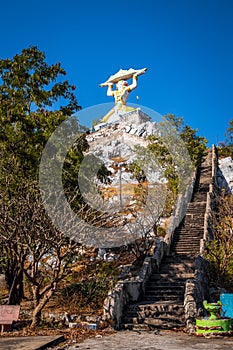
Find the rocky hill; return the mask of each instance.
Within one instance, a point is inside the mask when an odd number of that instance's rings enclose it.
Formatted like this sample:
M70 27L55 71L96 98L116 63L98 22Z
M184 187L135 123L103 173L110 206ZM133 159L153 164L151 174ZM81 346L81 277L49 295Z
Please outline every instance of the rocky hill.
M108 180L105 184L97 180L95 184L98 190L94 189L92 194L89 186L86 195L87 200L97 209L112 212L112 217L116 216L121 218L121 222L125 230L128 223L137 222L137 227L138 235L141 235L140 228L152 227L156 221L166 198L166 191L164 191L166 180L163 176L162 169L158 163L153 163L152 159L147 159L145 155L140 156L140 152L143 153L148 143L147 137L150 135L157 135L158 133L155 122L150 121L150 118L139 109L133 111L127 112L120 116L112 123L101 124L96 130L87 135L87 140L90 146L88 154L94 156L91 160L91 168L95 168L97 162L103 163L109 172ZM146 179L138 181L133 175L131 166L137 159L141 159L141 167Z

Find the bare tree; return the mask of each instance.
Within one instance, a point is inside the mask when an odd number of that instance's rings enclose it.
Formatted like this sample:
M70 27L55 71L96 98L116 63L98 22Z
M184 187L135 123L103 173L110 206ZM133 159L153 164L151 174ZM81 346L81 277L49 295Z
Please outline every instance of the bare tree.
M18 286L23 284L22 275L24 274L29 283L32 292L33 300L33 314L31 327L35 327L41 321L41 312L57 289L59 282L70 273L72 265L79 256L81 246L79 242L71 239L63 232L59 231L51 222L43 206L36 183L26 184L22 183L18 188L18 197L10 199L1 192L0 201L0 236L2 249L4 250L7 269L5 274L8 274L10 269L14 267L15 274L13 283L9 287L9 298L8 303L12 303L12 290ZM64 212L64 216L59 219L69 226L69 221ZM84 216L85 211L82 207L82 212ZM19 297L17 303L21 302Z
M218 285L223 286L229 288L233 288L233 226L233 195L227 195L218 198L218 209L213 220L214 238L211 242L206 245L205 254L206 258L210 261L212 269L212 276L213 282Z
M80 222L73 223L69 212L64 211L62 214L58 209L59 205L59 198L53 200L55 204L53 214L58 216L54 220L62 222L63 230L59 230L51 221L42 202L37 182L27 183L21 182L17 189L19 196L10 198L5 193L1 192L0 197L0 243L4 252L5 266L5 270L8 280L10 270L14 275L13 281L9 281L9 304L13 303L13 289L23 289L23 274L29 283L29 286L32 292L33 304L33 311L31 327L33 328L40 323L42 310L57 290L60 282L70 273L73 265L80 255L80 252L83 248L78 238L81 234L87 235L92 227L97 228L106 226L108 219L108 213L90 209L86 204L81 205L79 210L77 216L81 218ZM71 228L77 232L77 236L73 238L70 237L69 232ZM70 202L76 198L75 190L72 198L70 198ZM21 294L16 303L20 303L22 296ZM55 195L52 193L48 193L48 197Z

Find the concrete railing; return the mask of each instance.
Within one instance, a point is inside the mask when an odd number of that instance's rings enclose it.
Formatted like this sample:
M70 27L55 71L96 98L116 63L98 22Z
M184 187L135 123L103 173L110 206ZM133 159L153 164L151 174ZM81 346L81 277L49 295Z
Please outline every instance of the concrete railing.
M187 332L191 334L196 332L195 325L197 317L203 315L205 311L203 307L203 300L208 299L208 294L209 272L209 263L200 255L198 255L195 261L195 278L186 280L184 299L185 320Z

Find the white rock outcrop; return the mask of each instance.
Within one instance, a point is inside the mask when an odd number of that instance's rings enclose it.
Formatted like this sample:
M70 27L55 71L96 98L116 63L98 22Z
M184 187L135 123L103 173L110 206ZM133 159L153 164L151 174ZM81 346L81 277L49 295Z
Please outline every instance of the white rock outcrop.
M220 188L225 188L228 193L233 193L233 161L231 157L227 157L225 158L219 159L218 180L218 184Z

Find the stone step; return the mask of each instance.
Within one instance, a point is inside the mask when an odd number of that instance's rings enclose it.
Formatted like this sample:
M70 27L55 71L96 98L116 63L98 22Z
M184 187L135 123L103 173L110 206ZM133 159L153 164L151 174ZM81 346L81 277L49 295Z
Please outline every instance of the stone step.
M199 223L203 222L204 219L205 209L202 210L198 212L198 210L196 209L193 210L189 212L189 210L186 214L186 215L183 220L181 225L185 224L186 222L190 220L190 221L194 223L194 222L198 222Z
M195 263L193 262L188 262L184 263L178 262L167 262L163 260L161 266L161 267L165 266L171 268L178 268L193 267L195 266Z
M191 252L189 251L195 250L195 251L200 249L200 244L192 245L193 246L182 244L178 244L176 245L172 245L172 250L174 251L178 251L178 250L183 252L183 254L186 253Z
M201 229L197 231L197 230L191 228L187 230L185 229L181 229L180 231L176 231L173 237L173 240L179 238L192 238L197 239L203 236L203 230Z
M190 220L194 222L195 218L200 222L204 219L205 209L203 208L202 210L198 210L197 208L192 209L194 210L190 210L186 212L186 215L183 222L187 222L187 220Z
M202 217L206 209L206 203L205 206L201 207L200 206L196 204L195 206L188 207L186 214L186 215L190 216L192 215L196 215L198 219L200 215L201 218Z
M193 219L186 217L185 219L179 227L180 228L191 228L189 227L198 228L196 229L203 227L204 223L204 214L202 217L195 219L191 218ZM178 229L177 227L176 231ZM191 217L191 214L190 215Z
M156 273L151 275L150 277L150 281L157 280L161 278L167 279L168 280L169 278L173 280L181 280L185 281L186 279L193 278L194 274L195 273L190 273L182 272L184 273L179 273L175 274L171 273L172 274L166 273Z
M192 259L188 258L185 256L181 258L179 257L180 258L175 257L172 255L168 255L163 257L163 262L174 262L187 263L185 262L189 263L189 262L193 263L196 262Z
M173 250L175 254L180 255L178 254L183 255L185 252L185 254L189 254L191 256L196 257L196 255L200 253L200 249L195 249L197 250L189 250L191 251L183 250ZM189 277L187 278L191 278L193 277Z
M159 302L164 303L162 302L167 301L175 303L183 303L184 299L184 293L177 294L175 293L169 293L171 294L166 293L162 293L158 294L154 292L150 293L148 293L146 292L143 296L143 300L148 301L150 300L152 302Z
M192 245L181 243L183 244L179 243L178 244L174 243L172 244L172 248L173 250L182 249L185 251L187 248L187 252L193 250L199 249L200 245L200 241L199 244Z
M189 243L188 240L184 239L179 239L181 240L177 240L172 242L172 246L183 246L188 248L189 247L196 247L200 245L200 239L193 241L195 242Z
M200 213L199 216L196 216L195 213L190 213L186 216L185 217L180 225L180 227L184 227L186 225L196 224L201 225L203 226L204 218L204 212L202 213Z
M160 291L162 290L167 291L171 291L173 292L177 290L183 290L184 288L184 283L174 283L176 282L170 283L162 284L162 281L157 281L156 285L154 282L154 284L151 285L149 281L147 285L148 290L152 288L152 285L153 285L153 288L156 287L156 290Z
M179 303L175 303L174 300L159 301L151 303L151 301L145 301L145 300L140 303L133 304L129 304L126 308L122 319L122 323L129 324L144 324L149 321L150 325L159 321L153 321L159 319L167 322L167 320L172 320L174 324L178 319L179 322L184 319L184 309L183 302L179 301Z
M182 248L190 250L191 249L195 249L199 247L200 245L200 241L192 244L189 244L185 242L179 241L181 242L173 242L171 246L173 248Z
M179 243L189 244L191 247L191 245L195 245L199 243L200 243L200 241L203 236L204 235L197 237L194 236L188 237L186 235L182 235L179 237L175 237L172 242L178 243L181 242Z
M150 292L148 291L144 294L143 299L146 300L160 301L164 301L168 300L176 302L183 302L184 298L184 289L183 291L174 293L174 292L167 293L160 291L162 292L156 291L152 291Z
M207 201L207 193L209 192L204 193L204 192L202 193L194 194L194 195L192 199L195 203L196 204L198 203L196 202L202 203Z
M184 276L183 279L187 278L183 275L189 274L189 275L194 273L194 269L186 270L185 269L183 270L173 271L175 270L166 269L161 267L161 269L157 272L161 275L166 274L170 276L171 277L173 277L173 282L175 282L177 277L175 276L179 275ZM149 280L150 282L150 279Z
M187 243L184 239L184 241L176 241L172 243L172 246L175 247L193 248L200 246L200 240L196 242L193 242L191 245L188 241Z
M177 275L178 275L182 276L184 281L187 279L186 275L190 275L194 274L194 270L181 270L177 272L176 272L172 270L161 269L158 273L161 275L168 275L168 277L173 278L173 281L171 282L175 283L177 281ZM156 278L152 279L154 278L148 280L150 281L147 282L152 281ZM180 280L180 279L178 280L179 282Z
M200 243L201 239L198 239L191 243L188 243L190 242L186 239L181 239L183 240L172 242L173 247L174 246L183 246L188 248L189 247L195 247L199 245L200 245Z
M197 219L203 218L204 213L205 213L206 208L206 204L205 202L205 206L201 207L195 202L195 206L189 207L188 208L186 214L186 215L190 216L195 215L197 216Z
M192 202L194 203L189 203L186 213L187 214L193 214L202 215L205 211L206 207L206 203L204 201L203 205L202 202Z
M178 230L178 228L189 228L191 227L196 228L197 226L197 229L203 227L204 223L204 215L198 220L192 219L188 219L188 217L186 217L186 218L180 225L176 230Z
M204 226L204 219L200 224L196 222L193 224L188 223L184 223L183 225L178 227L175 231L176 232L178 232L183 231L188 233L191 229L194 232L199 232L203 230Z
M179 302L183 302L184 301L184 297L183 295L179 297L177 296L169 296L169 299L168 296L162 297L164 296L159 297L152 295L146 295L142 298L146 301L152 301L157 302L155 301L162 302L163 302L167 300L171 301L175 303Z
M122 323L127 324L135 324L133 325L141 324L145 324L158 325L156 326L166 323L175 323L181 325L183 325L185 321L184 315L181 315L177 317L176 315L165 315L167 314L156 317L136 317L124 316L122 319Z
M142 331L149 331L157 329L172 330L183 329L185 326L185 322L180 321L178 320L174 320L171 322L168 321L170 320L158 320L157 322L153 321L153 322L144 321L144 322L140 324L126 323L122 323L120 327L123 330Z
M198 206L194 207L196 206L188 207L186 214L188 216L192 216L192 215L197 217L197 219L203 218L204 212L205 214L206 206L201 207L197 205Z
M204 219L200 222L195 221L194 223L186 222L180 226L175 230L175 232L186 231L184 232L189 232L191 230L194 232L198 232L203 231L204 225Z
M189 233L191 229L193 234L193 232L195 232L199 233L204 230L202 229L204 228L203 221L201 225L192 225L186 224L182 226L181 226L175 230L175 233L179 233L180 231Z
M157 281L159 282L149 282L146 284L146 288L148 291L151 290L157 290L158 287L158 290L162 290L162 289L166 290L166 288L170 290L178 290L182 288L183 288L184 291L185 286L185 282L181 282L179 283L173 282L173 284L164 282L164 283L160 281L161 282Z
M200 246L196 247L195 247L191 249L185 248L185 249L181 247L175 247L177 248L172 247L171 252L177 255L181 255L185 254L191 256L189 257L194 257L194 254L195 256L198 251L198 254L200 250Z
M198 202L193 201L189 203L188 206L188 210L191 208L197 207L198 208L205 208L206 206L206 201L200 202L196 203ZM193 194L196 195L197 195L197 193Z
M183 307L176 310L161 311L157 310L143 310L145 311L140 310L136 311L132 310L133 311L129 310L126 309L124 313L124 322L130 322L125 318L131 318L144 319L148 317L153 318L162 318L166 317L173 318L178 318L176 317L182 318L184 315L184 307Z
M203 225L202 226L196 227L197 226L192 226L182 227L176 230L175 231L173 237L175 237L181 234L184 235L186 235L192 237L193 235L200 236L198 235L203 235L204 228Z
M157 310L161 312L168 311L177 310L181 308L185 309L184 308L183 303L176 303L169 301L168 300L162 303L158 302L151 302L143 301L142 299L142 301L130 304L128 304L127 309L140 311L151 310Z
M162 274L166 273L170 273L169 274L174 276L180 273L192 273L194 272L194 268L181 267L179 268L172 268L165 266L161 266L158 272L158 273Z
M177 311L176 313L172 312L163 312L157 313L159 312L150 313L146 312L130 313L126 313L122 319L125 323L141 323L145 320L164 320L167 318L171 319L169 320L174 320L178 319L183 320L184 318L184 310L181 310L180 308L179 312Z
M191 256L195 256L191 253L195 253L195 254L200 251L200 246L188 248L186 247L175 247L173 246L171 250L171 252L173 252L178 255L181 254L181 255L185 253L185 254L189 254ZM191 272L189 271L188 271L189 273Z
M201 238L197 239L195 239L191 244L189 240L182 237L181 238L179 241L178 239L172 242L172 245L176 245L175 246L179 245L183 245L189 247L196 246L200 244ZM191 238L190 239L191 241Z
M159 289L155 288L157 289L146 289L145 293L143 297L154 297L160 300L170 300L179 299L180 301L180 297L184 295L184 287L183 289L175 290L175 291L170 289L170 290Z
M198 237L185 237L185 235L183 236L174 238L174 240L172 242L177 244L178 243L191 246L196 245L199 243L200 243L200 239L202 238Z

